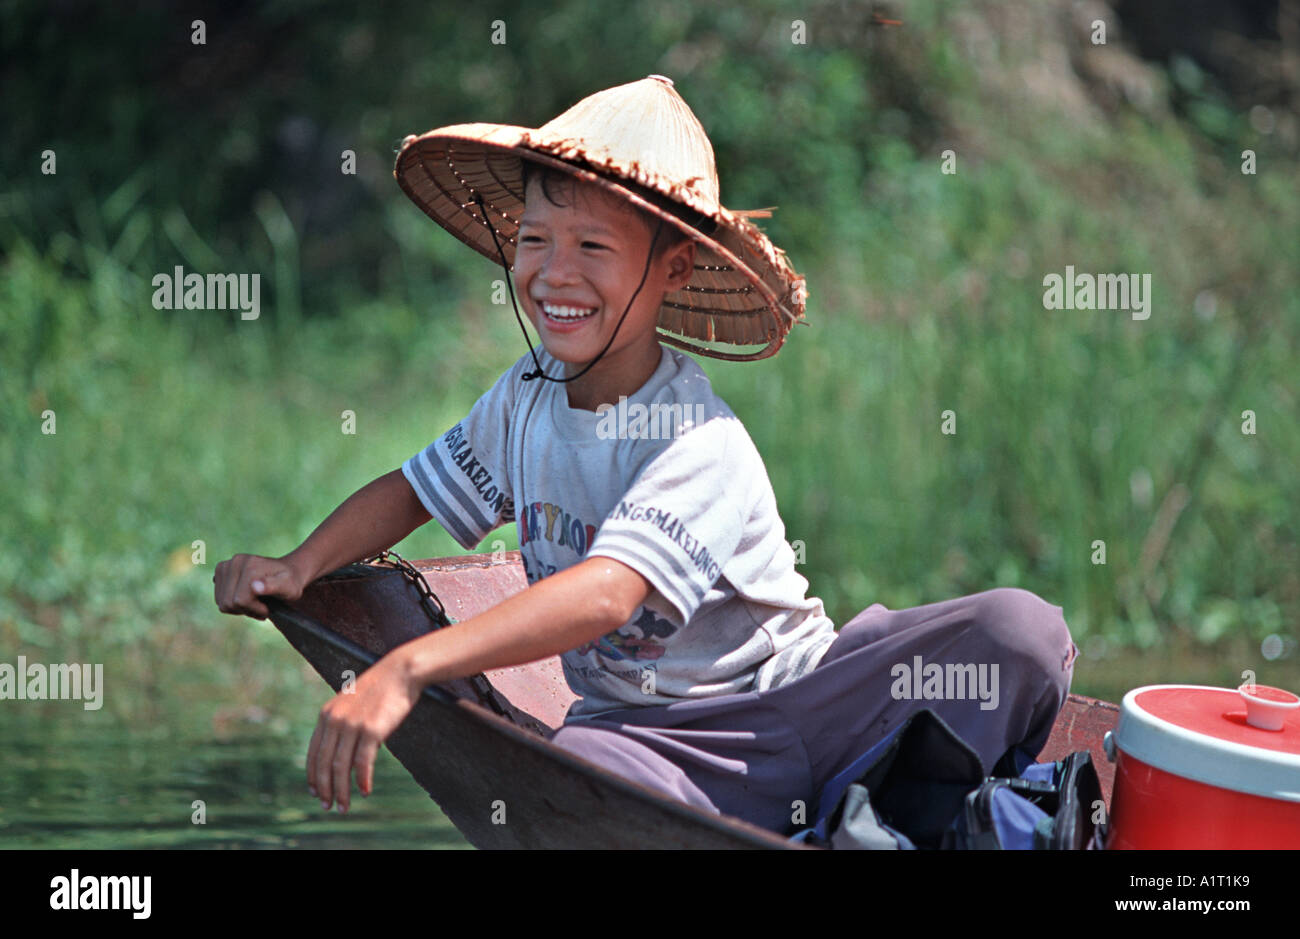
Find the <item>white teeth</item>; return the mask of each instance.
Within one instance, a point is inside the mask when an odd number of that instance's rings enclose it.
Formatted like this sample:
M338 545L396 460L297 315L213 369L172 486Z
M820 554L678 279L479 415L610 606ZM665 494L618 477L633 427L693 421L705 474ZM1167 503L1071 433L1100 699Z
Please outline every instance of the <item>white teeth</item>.
M548 303L542 303L541 305L545 313L549 316L556 319L583 319L597 312L595 308L583 308L553 305Z

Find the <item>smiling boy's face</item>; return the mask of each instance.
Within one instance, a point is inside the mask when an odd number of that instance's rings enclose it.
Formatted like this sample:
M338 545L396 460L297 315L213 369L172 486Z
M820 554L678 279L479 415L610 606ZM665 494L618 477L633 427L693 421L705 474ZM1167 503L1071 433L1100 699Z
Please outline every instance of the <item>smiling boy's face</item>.
M556 205L544 192L541 176L530 177L519 231L514 268L519 296L548 353L571 366L581 366L597 357L610 337L642 277L653 232L644 218L625 202L591 184L576 179L564 187L562 205ZM639 387L659 363L659 345L654 328L665 291L677 290L689 282L694 266L694 242L687 239L652 258L646 280L610 348L588 375L641 375ZM665 222L658 243L664 245L673 233Z

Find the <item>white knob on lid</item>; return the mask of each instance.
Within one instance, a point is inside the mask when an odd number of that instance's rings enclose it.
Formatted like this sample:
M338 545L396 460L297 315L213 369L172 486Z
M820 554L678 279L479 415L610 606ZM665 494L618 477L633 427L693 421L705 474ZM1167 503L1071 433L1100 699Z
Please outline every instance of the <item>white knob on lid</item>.
M660 81L671 87L673 86L673 80L663 75L657 74L652 74L646 77Z
M1246 723L1258 728L1273 731L1281 730L1287 716L1300 707L1300 697L1284 690L1266 686L1248 684L1240 686L1238 690L1247 707Z

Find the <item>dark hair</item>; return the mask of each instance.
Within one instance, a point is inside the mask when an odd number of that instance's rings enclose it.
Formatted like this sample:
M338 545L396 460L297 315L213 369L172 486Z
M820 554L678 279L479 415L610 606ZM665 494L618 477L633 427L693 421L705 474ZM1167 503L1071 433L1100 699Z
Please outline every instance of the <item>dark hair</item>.
M563 207L571 203L559 201L556 197L556 193L566 189L571 195L575 190L577 178L557 168L522 158L522 180L525 191L531 179L538 178L544 197L554 205ZM711 219L672 200L660 193L633 182L617 179L618 184L705 234L711 234L717 224ZM670 224L665 224L655 254L660 257L665 251L691 239L689 235ZM628 203L620 203L643 219L649 231L653 233L657 219L645 211Z

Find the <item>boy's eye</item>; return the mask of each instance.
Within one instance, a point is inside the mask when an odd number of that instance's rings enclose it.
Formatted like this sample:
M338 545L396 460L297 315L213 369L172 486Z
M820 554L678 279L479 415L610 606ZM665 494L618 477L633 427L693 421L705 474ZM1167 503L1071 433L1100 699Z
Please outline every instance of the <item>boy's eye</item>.
M544 242L543 238L539 236L528 234L518 236L518 244L539 244ZM582 241L581 248L588 250L607 250L609 246L600 242L590 241Z

